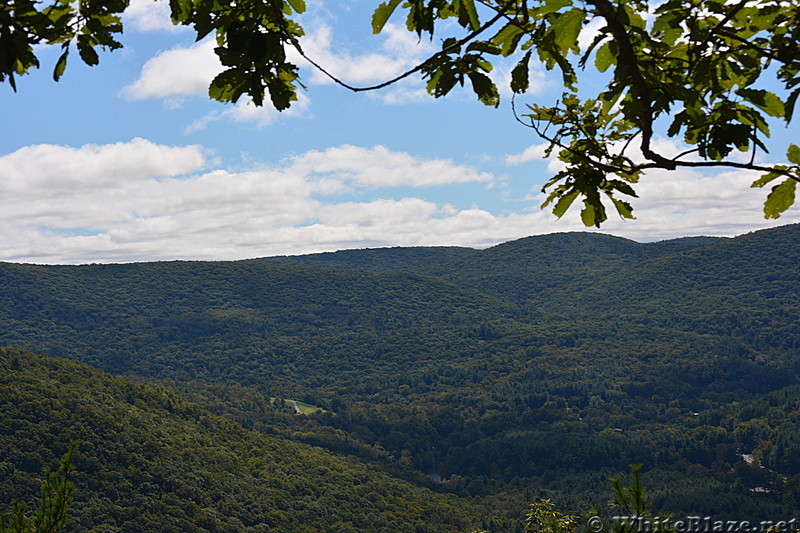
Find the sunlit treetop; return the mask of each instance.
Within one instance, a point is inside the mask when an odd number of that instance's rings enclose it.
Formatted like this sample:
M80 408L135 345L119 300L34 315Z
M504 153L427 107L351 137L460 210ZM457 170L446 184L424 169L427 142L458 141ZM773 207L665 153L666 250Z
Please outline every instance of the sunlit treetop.
M743 0L736 2L713 0L669 0L660 4L637 0L389 0L376 6L371 29L379 34L389 20L404 17L406 28L422 38L441 40L441 50L399 77L371 87L354 87L334 78L341 85L353 91L378 90L411 75L422 76L432 97L445 96L456 86L469 85L483 104L498 106L501 94L488 74L499 57L515 61L510 80L516 119L550 144L546 155L556 155L565 165L542 189L549 194L545 202L559 218L580 198L582 222L599 226L607 217L606 205L612 205L622 218L635 218L625 197L636 197L634 185L647 169L728 168L760 171L754 187L772 186L763 208L766 218L776 218L793 204L800 175L800 146L788 144L785 164L769 165L760 162L767 149L771 120L791 125L800 89L800 0ZM306 10L305 0L170 0L173 23L193 27L199 40L214 33L218 45L215 50L225 70L210 83L209 96L222 102L235 102L246 94L259 106L266 101L280 111L290 107L302 86L297 66L286 57L291 47L325 73L325 67L303 53L303 29L294 18ZM11 0L0 6L0 79L14 85L14 78L39 65L33 45L48 44L63 48L53 74L56 80L63 74L73 45L87 65L98 64L96 48L115 49L123 46L116 40L122 29L120 15L128 5L125 0L97 2ZM529 88L529 66L535 61L561 72L565 92L553 105L517 105ZM605 74L605 85L594 90L588 99L580 82L590 68ZM658 136L682 142L688 149L676 155L659 152L654 139ZM600 24L588 49L579 49L578 38L592 20Z

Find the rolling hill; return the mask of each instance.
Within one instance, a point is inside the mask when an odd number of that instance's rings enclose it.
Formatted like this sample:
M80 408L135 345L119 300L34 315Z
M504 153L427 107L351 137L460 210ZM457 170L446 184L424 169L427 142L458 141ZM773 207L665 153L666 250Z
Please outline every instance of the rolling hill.
M596 487L634 461L645 464L657 505L674 513L715 513L731 517L774 516L800 508L799 471L791 459L792 404L798 382L800 335L800 227L795 224L732 238L695 238L644 244L600 234L576 233L529 237L483 250L456 248L391 248L225 262L179 262L69 266L0 264L0 344L69 358L130 379L156 383L243 427L377 462L422 485L421 473L441 481L435 487L478 502L502 516L519 516L526 502L544 496L573 511L607 500ZM299 418L274 407L271 398L295 398L325 410ZM742 459L757 456L764 469Z
M0 425L4 432L0 444L0 501L6 503L16 496L29 501L38 494L38 478L45 466L54 465L71 440L77 441L74 501L70 509L67 531L253 532L376 531L435 531L448 532L464 530L475 519L465 502L412 485L360 462L327 453L319 449L249 430L186 402L166 389L127 382L78 363L12 349L0 349Z

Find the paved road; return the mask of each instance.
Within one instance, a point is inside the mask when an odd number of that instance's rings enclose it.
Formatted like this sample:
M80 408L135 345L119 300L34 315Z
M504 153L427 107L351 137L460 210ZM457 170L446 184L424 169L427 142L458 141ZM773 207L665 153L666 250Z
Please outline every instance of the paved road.
M291 404L292 404L295 409L297 414L303 414L302 410L299 407L296 400L284 400L287 402Z

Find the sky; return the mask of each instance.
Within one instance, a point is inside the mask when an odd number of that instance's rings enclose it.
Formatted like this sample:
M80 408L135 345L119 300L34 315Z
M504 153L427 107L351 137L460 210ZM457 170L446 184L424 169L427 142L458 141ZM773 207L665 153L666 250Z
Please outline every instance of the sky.
M446 245L482 248L522 237L563 231L598 231L644 242L699 235L729 236L800 221L800 208L794 207L775 222L763 219L762 204L767 191L749 187L756 175L742 171L653 171L643 177L632 202L637 220L623 220L609 210L609 220L598 230L582 226L577 203L561 220L541 208L541 186L560 168L558 161L543 159L545 144L513 118L508 89L501 86L502 103L497 109L480 104L467 86L437 100L426 94L423 80L415 76L377 92L353 93L336 85L298 57L301 79L307 88L290 110L280 112L243 101L231 106L209 100L207 85L221 69L208 39L196 43L191 30L172 26L164 0L133 0L124 18L123 49L101 55L100 66L85 67L74 53L60 82L51 80L58 50L38 49L42 67L17 80L17 93L6 83L0 84L0 261L69 264L172 260L227 260L361 248ZM308 11L299 19L307 34L301 42L307 54L341 79L358 86L382 82L416 65L439 45L406 32L399 16L377 37L370 32L371 0L308 0ZM560 74L533 65L530 90L518 103L553 104L561 94ZM771 151L762 161L781 163L793 130L774 124ZM511 64L499 64L492 74L499 83L508 79ZM682 150L672 139L656 138L656 144L666 152ZM589 74L587 91L598 81Z

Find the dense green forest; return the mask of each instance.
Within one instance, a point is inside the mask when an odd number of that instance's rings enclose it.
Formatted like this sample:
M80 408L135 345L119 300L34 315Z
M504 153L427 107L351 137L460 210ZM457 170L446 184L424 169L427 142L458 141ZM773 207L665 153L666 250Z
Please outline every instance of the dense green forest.
M430 505L453 505L451 523L440 512L431 527L459 528L494 517L493 531L514 531L527 503L546 496L567 512L577 512L608 500L607 479L640 462L655 506L676 514L693 513L740 519L787 517L800 508L800 451L797 444L800 355L800 226L786 226L731 238L691 238L644 244L600 234L574 233L530 237L484 250L457 248L391 248L225 262L166 262L113 265L53 266L0 264L0 345L72 359L126 379L113 381L120 389L158 391L236 434L283 445L326 448L326 457L440 495ZM51 429L52 438L33 441L48 451L23 471L32 472L62 454L68 431ZM323 409L302 417L281 399L299 400ZM75 416L38 416L55 427L70 427ZM81 447L91 458L114 439L107 437ZM14 465L25 456L3 450L0 461ZM232 510L216 509L220 520L245 520ZM177 438L186 419L161 433ZM14 434L15 415L9 414L4 433ZM416 516L404 516L403 527L419 526ZM325 473L330 490L342 481ZM238 457L240 448L230 443L228 457ZM107 460L94 472L114 472ZM192 475L189 461L175 475ZM58 386L79 391L79 384Z
M68 531L158 531L162 532L303 531L451 531L468 526L472 521L465 503L452 496L433 493L352 460L315 448L249 430L186 402L167 389L130 383L75 362L35 355L20 350L0 348L0 426L4 432L0 445L0 501L9 502L16 496L36 497L41 473L45 466L54 465L71 440L79 442L73 463L74 500L69 512Z

